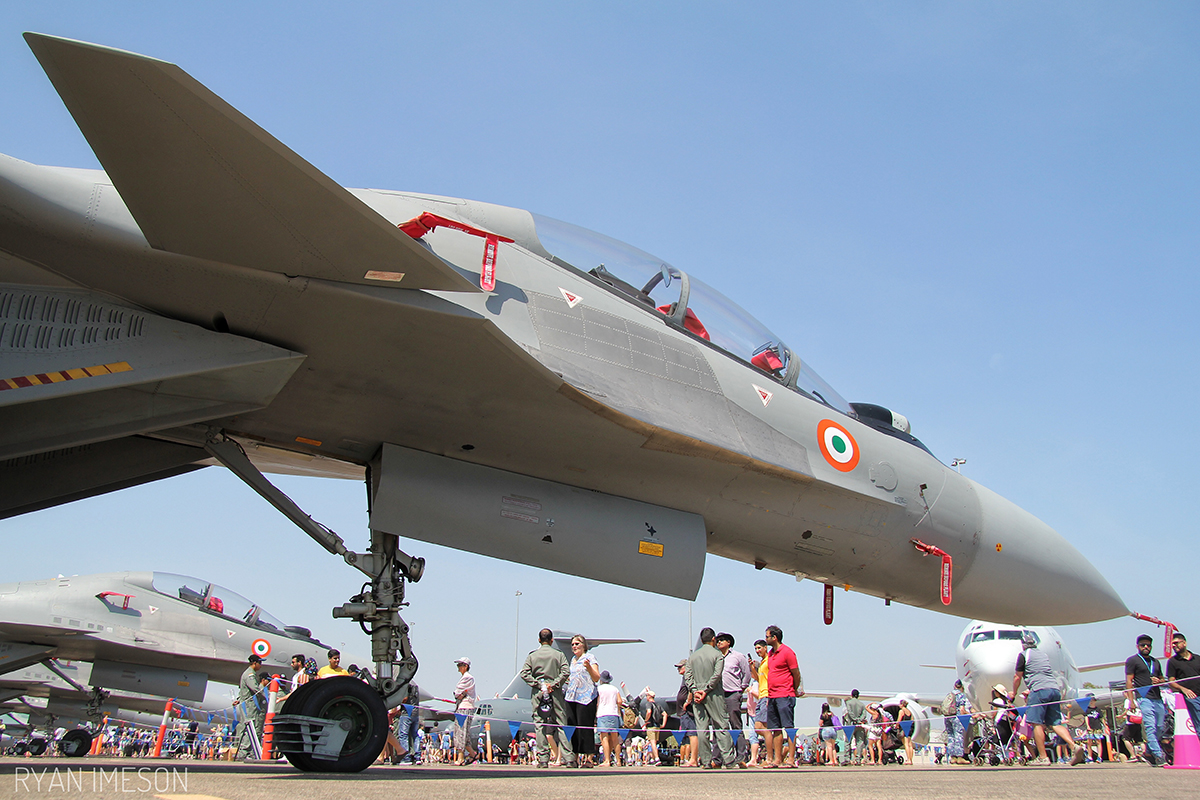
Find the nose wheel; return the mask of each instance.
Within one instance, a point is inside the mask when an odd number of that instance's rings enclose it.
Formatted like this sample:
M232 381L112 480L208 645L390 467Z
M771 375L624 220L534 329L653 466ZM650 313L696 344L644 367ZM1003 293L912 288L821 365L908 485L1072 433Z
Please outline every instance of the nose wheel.
M336 676L309 682L292 694L285 703L281 713L275 717L273 738L291 764L302 770L318 772L358 772L372 764L385 745L388 731L386 706L380 694L368 684L356 678Z
M92 744L93 738L88 731L78 728L65 733L57 743L58 751L66 757L81 757L88 754Z

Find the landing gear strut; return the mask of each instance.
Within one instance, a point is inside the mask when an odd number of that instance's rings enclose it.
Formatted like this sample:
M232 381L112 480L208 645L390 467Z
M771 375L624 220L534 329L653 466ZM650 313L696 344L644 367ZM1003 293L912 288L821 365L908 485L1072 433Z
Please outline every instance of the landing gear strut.
M330 678L305 685L291 695L280 713L274 717L274 746L300 769L333 772L359 771L370 765L382 751L387 735L387 709L399 704L418 668L408 635L409 627L400 615L406 581L417 582L423 574L425 561L400 551L397 535L372 529L367 554L350 551L338 535L303 512L290 498L269 482L251 462L239 444L220 431L209 431L205 449L329 552L340 556L369 579L362 592L332 611L335 618L355 619L371 638L375 674L369 685L352 678Z

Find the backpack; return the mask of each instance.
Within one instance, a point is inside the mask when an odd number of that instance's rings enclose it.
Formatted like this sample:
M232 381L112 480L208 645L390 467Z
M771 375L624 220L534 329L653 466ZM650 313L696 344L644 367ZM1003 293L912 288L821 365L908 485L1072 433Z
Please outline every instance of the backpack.
M948 692L942 702L940 708L941 714L944 716L950 716L955 714L957 709L954 692Z

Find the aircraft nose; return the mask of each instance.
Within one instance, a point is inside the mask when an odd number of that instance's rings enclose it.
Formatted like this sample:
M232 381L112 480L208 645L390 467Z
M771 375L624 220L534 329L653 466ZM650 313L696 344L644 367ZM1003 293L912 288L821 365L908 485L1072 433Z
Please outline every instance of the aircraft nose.
M985 617L993 621L1030 625L1058 625L1094 622L1128 615L1128 609L1111 585L1083 555L1048 525L1009 501L980 485L972 482L980 504L982 521L978 552L965 577L954 585L954 601L963 600L965 604L987 606Z

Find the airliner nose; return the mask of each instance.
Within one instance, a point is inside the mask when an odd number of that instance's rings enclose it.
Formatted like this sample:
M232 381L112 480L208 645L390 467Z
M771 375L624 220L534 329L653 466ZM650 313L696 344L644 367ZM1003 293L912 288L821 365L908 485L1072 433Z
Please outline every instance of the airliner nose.
M1029 625L1058 625L1094 622L1128 615L1128 609L1109 583L1084 556L1054 530L1031 514L979 484L971 482L980 504L982 520L978 552L966 575L954 584L954 600L967 604L988 606L987 618L996 621Z

